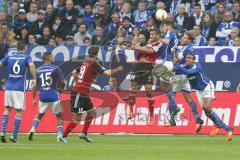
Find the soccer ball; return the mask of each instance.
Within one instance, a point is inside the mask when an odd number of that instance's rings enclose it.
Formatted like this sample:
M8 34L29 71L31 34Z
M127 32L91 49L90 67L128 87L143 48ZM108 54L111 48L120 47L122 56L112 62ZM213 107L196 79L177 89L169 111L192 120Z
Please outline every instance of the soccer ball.
M162 20L167 19L168 14L167 13L165 10L161 9L157 10L155 14L155 18L159 21L164 21Z

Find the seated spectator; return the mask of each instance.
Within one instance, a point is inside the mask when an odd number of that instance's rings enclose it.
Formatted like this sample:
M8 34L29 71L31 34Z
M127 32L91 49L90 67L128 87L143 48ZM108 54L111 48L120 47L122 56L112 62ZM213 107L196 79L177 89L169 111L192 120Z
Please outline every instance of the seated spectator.
M151 11L147 11L146 4L145 2L141 1L140 1L138 5L138 9L134 11L133 15L134 19L134 24L135 26L140 28L144 27L144 25L151 16L152 18L152 13Z
M46 21L50 24L54 23L55 18L56 14L55 12L52 4L47 4L46 9Z
M118 85L117 78L112 76L110 77L109 78L108 85L107 85L102 89L105 91L120 91L120 89Z
M38 20L33 23L32 24L30 30L31 33L35 35L38 35L42 33L43 32L43 28L47 26L48 28L50 25L46 20L46 12L43 10L39 10L38 13Z
M31 2L30 5L29 10L30 10L27 14L26 16L28 21L32 23L38 20L37 8L37 4L35 2Z
M210 37L209 39L208 46L216 46L217 45L216 42L216 38L214 37Z
M182 33L187 30L191 30L192 29L194 24L192 23L194 22L189 22L189 17L187 13L185 12L186 8L184 4L179 4L178 6L177 13L174 17L174 22L175 24L178 28L181 33Z
M238 36L234 38L233 45L235 47L240 47L240 36Z
M83 42L83 46L88 47L91 45L91 39L88 37L84 37Z
M120 26L121 25L120 16L118 13L114 13L113 15L112 13L111 19L112 17L112 21L106 26L105 25L104 32L104 36L108 38L108 40L110 40L114 38L116 36L118 29Z
M226 11L226 6L222 3L218 3L217 6L217 11L214 15L214 23L216 23L218 25L224 21L224 15Z
M5 23L9 25L7 26L12 26L8 24L7 18L7 14L4 12L0 12L0 26L1 28L1 24Z
M75 23L70 26L71 27L65 25L67 24L64 23L66 31L66 35L73 35L78 32L79 26L82 24L84 24L84 16L82 15L78 15Z
M234 21L239 22L240 22L240 2L239 1L235 1L233 4L233 9Z
M37 38L32 34L31 33L28 37L28 44L31 45L37 45Z
M53 25L51 27L51 31L52 35L63 35L61 36L65 37L65 31L66 29L62 21L61 17L55 17L55 19Z
M132 26L131 21L129 17L123 17L122 24L119 28L119 30L121 30L125 33L126 37L127 39L127 37L131 39L133 32L133 24Z
M38 39L37 42L39 45L47 45L49 40L51 37L51 32L49 27L47 26L46 25L43 29L43 30L41 38Z
M165 2L168 7L167 8L167 12L168 12L173 15L176 15L178 11L179 6L181 2L181 0L173 0L171 1L165 1ZM185 10L184 11L185 13Z
M146 46L147 45L147 41L146 36L142 33L140 34L139 34L138 38L138 42L140 45L141 46Z
M84 10L84 20L85 24L89 27L89 26L93 26L94 24L94 20L92 10L92 6L90 4L86 4Z
M31 24L27 21L26 16L26 11L24 9L20 9L19 12L19 13L15 22L15 24L14 22L12 29L13 27L14 33L17 33L15 34L19 35L22 28L24 27L29 28Z
M238 36L239 36L240 30L239 28L232 28L230 35L232 36L230 38L226 45L229 46L233 46L234 38Z
M132 39L132 43L137 43L138 41L139 36L140 32L140 29L136 27L134 27L133 30Z
M10 4L12 5L8 8L8 13L7 11L8 16L9 26L11 26L12 27L15 22L15 20L16 20L19 13L19 10L20 6L18 2L19 1L14 1Z
M202 11L205 11L205 5L204 5L202 0L182 0L181 3L184 3L186 6L186 12L190 14L190 15L194 15L195 11L196 4L199 4Z
M108 16L109 15L111 14L111 10L112 10L109 4L108 5L108 0L99 0L99 2L96 2L94 5L94 13L97 12L100 6L104 8L104 10Z
M57 45L57 43L54 37L51 37L50 39L49 37L48 46L53 47L55 48Z
M217 28L217 26L214 22L212 17L211 16L209 12L205 12L205 13L202 18L202 20L200 24L202 32L202 34L208 41L210 37L215 37L216 32Z
M103 36L103 28L100 26L96 26L95 32L96 30L96 34L97 35L93 36L92 41L92 45L104 45L108 42L107 41L106 37Z
M121 12L119 13L120 15L120 19L122 22L123 17L129 17L131 19L131 23L135 22L134 21L134 18L131 12L131 5L129 3L125 2L123 6L123 8Z
M201 29L199 25L195 25L193 28L194 39L192 43L193 43L194 46L206 46L206 38L205 37L201 35Z
M57 35L53 36L55 37L56 44L59 46L62 45L66 44L65 43L63 35Z
M122 10L124 4L124 0L116 0L116 4L115 2L111 8L112 8L112 13L116 13L114 12L120 13Z
M85 37L89 37L90 38L90 42L92 37L87 31L87 26L85 24L81 24L79 27L79 31L74 35L74 42L78 45L83 45L83 40Z
M28 42L28 38L29 34L28 28L24 27L23 27L20 32L20 35L16 35L16 39L19 41L24 41L26 44Z
M234 22L233 20L233 16L232 12L226 12L224 18L225 18L224 23L223 21L220 25L219 23L216 34L217 40L219 45L224 45L228 39L229 39L232 28L240 28L240 26L239 22Z
M66 39L65 45L69 46L73 46L74 44L74 37L72 35L68 35L67 34Z
M14 36L15 38L15 33L13 33L13 32L9 30L8 25L6 23L2 23L4 24L1 24L0 33L0 45L7 45L9 46L14 44L15 43Z
M191 17L195 25L200 25L202 18L202 17L204 14L204 12L203 12L200 4L198 3L197 2L194 6L194 12Z
M106 13L106 12L103 6L99 6L97 11L94 15L94 21L96 26L105 26L109 24L111 20L110 19L110 15Z
M77 16L79 12L78 10L74 8L74 5L72 0L67 0L66 2L66 6L62 9L60 10L59 15L62 19L63 17L64 22L66 25L66 27L71 27L76 21Z

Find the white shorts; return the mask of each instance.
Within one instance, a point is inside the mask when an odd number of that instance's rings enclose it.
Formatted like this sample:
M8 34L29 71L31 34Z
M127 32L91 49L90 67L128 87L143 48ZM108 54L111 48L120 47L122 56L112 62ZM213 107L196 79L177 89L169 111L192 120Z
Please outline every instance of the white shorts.
M177 92L184 91L191 92L191 87L186 75L182 74L178 75L174 75L172 83L173 92Z
M15 110L25 110L25 92L21 91L16 91L6 90L5 92L4 99L4 103L5 107L14 107Z
M63 110L61 105L60 101L50 102L43 102L39 101L38 112L38 113L42 114L46 112L48 109L48 108L52 108L52 110L53 114L58 115L56 114L62 113Z
M203 107L203 99L206 98L215 99L214 88L214 86L211 80L208 85L207 85L203 91L196 91L196 94L199 102L202 107Z

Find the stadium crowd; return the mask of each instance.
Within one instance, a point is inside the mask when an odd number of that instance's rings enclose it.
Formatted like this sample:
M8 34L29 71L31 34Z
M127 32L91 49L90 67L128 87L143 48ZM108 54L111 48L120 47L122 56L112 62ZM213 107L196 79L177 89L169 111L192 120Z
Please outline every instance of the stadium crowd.
M165 9L168 13L168 19L172 19L175 24L174 31L180 38L186 30L193 30L194 36L194 44L197 46L240 46L240 39L239 35L240 23L240 4L239 0L80 0L12 0L0 0L0 48L1 58L3 57L10 45L15 45L17 41L22 40L31 45L48 45L52 46L63 45L106 45L111 44L116 45L126 40L141 43L145 45L148 40L150 30L159 27L160 23L154 17L154 12L158 9Z

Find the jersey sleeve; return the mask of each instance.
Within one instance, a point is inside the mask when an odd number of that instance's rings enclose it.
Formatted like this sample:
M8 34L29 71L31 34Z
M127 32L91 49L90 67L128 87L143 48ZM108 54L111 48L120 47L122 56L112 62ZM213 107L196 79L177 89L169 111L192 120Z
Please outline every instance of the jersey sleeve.
M94 63L94 67L93 67L95 72L98 73L102 73L106 70L102 65L100 62L95 61Z
M8 57L10 56L7 56L2 59L0 61L3 65L7 65L8 63Z
M153 49L155 53L159 52L159 51L162 46L162 44L160 43L155 43L151 46L149 47Z
M32 60L31 56L27 56L26 61L28 66L32 61Z
M199 72L199 67L197 66L196 65L191 68L186 68L182 66L177 65L175 66L174 67L174 71L179 74L184 74L188 75L195 74Z

